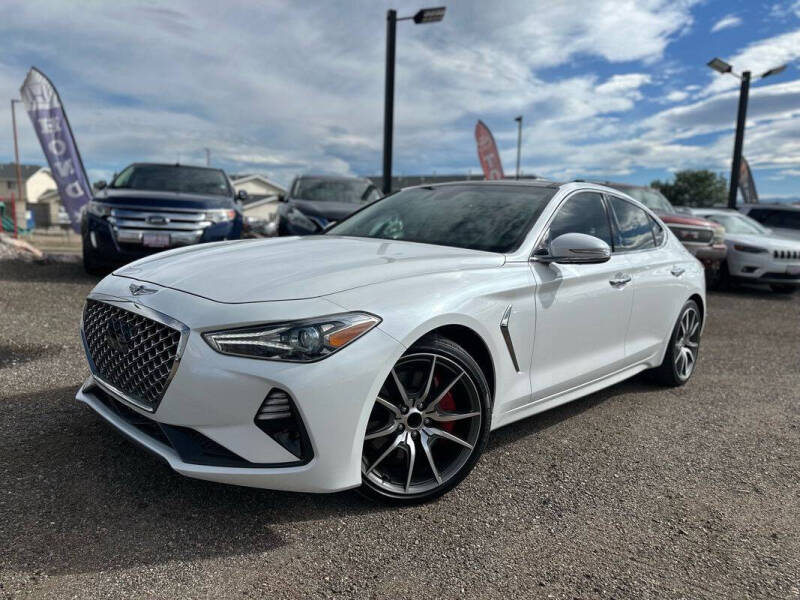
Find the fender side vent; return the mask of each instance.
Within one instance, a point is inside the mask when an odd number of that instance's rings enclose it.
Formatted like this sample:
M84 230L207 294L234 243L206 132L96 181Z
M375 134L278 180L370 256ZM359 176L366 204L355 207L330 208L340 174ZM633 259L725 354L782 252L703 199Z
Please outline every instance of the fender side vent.
M305 427L292 399L287 392L278 388L273 388L267 395L254 418L255 425L293 455L304 462L308 462L314 455Z

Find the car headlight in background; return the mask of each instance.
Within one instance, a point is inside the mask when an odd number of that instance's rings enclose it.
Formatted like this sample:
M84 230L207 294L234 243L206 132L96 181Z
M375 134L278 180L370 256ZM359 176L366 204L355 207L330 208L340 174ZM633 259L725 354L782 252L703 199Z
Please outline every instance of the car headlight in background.
M724 244L725 234L725 228L721 225L717 225L719 226L714 227L714 236L711 242L715 245L720 244Z
M380 318L368 313L354 312L304 320L266 324L258 326L203 333L203 337L214 350L223 354L271 360L280 360L294 362L312 362L326 357L351 343L380 323Z
M214 223L219 223L228 221L232 221L235 217L235 211L231 209L221 209L219 210L215 210L205 211L206 218Z
M105 217L110 215L111 211L111 206L94 200L90 200L87 205L88 212L98 217Z
M769 251L764 248L742 244L734 244L734 249L741 252L758 254L759 253L766 253Z

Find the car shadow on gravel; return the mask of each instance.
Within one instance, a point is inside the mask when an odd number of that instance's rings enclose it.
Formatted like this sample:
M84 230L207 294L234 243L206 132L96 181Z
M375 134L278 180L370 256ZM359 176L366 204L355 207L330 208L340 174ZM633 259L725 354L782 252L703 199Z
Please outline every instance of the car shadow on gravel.
M13 397L3 402L5 424L0 445L0 471L4 479L0 506L0 565L13 570L48 574L78 573L189 560L279 551L287 542L273 527L279 523L334 519L345 514L376 512L390 509L367 501L353 491L329 495L299 494L223 485L186 478L172 471L163 461L133 445L89 409L73 399L76 388L71 386L45 392Z
M87 274L80 263L37 262L29 262L18 260L0 260L0 281L19 282L26 282L93 284L98 282L101 278Z
M491 433L486 452L490 453L495 449L537 434L551 427L561 423L618 396L661 389L649 381L646 375L641 374L635 377L600 391L545 411L536 415L517 421Z

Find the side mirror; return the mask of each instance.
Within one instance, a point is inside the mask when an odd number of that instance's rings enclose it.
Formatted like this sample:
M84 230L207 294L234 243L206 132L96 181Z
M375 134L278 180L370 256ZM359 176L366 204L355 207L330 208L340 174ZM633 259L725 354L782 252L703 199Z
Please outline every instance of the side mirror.
M104 180L99 180L94 183L94 185L95 189L100 190L105 189L107 186L107 182Z
M236 198L241 201L243 201L247 200L249 196L248 195L247 191L243 190L239 190L236 195Z
M579 233L567 233L559 236L550 242L549 247L537 250L532 256L532 260L548 264L553 262L564 264L594 264L609 261L611 254L611 249L607 243L596 237Z

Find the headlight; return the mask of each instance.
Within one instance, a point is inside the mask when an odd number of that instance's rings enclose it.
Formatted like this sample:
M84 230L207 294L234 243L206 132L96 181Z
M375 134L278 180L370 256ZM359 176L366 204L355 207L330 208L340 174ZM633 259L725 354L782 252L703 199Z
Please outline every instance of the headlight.
M223 210L212 210L205 213L207 219L212 221L214 223L219 223L233 220L235 217L235 211L231 209Z
M696 229L685 228L677 226L669 225L669 227L676 236L681 242L697 242L701 241L703 231Z
M720 244L724 243L725 233L724 226L720 225L714 228L714 236L712 240L714 244Z
M380 323L380 318L367 313L354 312L298 321L266 324L252 327L203 333L203 337L214 350L223 354L261 359L297 362L311 362L324 358L351 343Z
M105 217L111 214L111 206L94 200L90 200L87 206L88 212L96 216L101 217Z
M752 253L756 254L761 253L767 253L768 251L767 249L759 247L742 244L734 244L734 249L741 252Z

